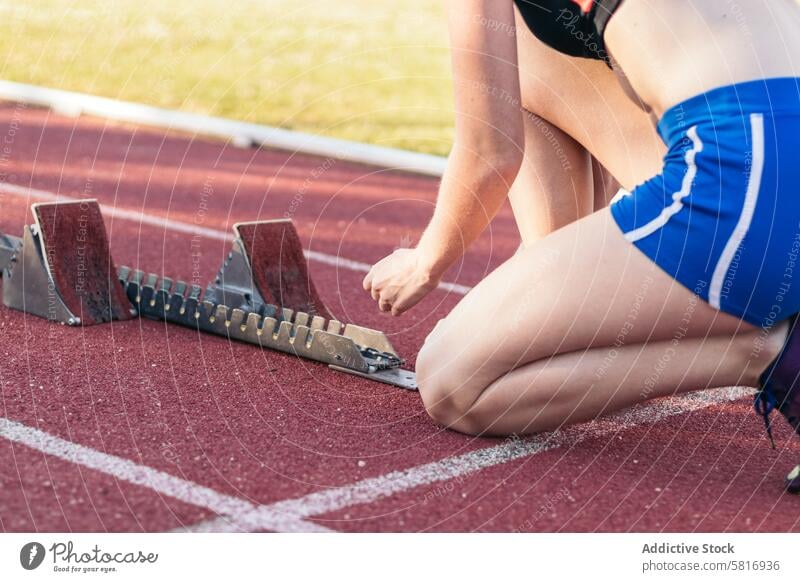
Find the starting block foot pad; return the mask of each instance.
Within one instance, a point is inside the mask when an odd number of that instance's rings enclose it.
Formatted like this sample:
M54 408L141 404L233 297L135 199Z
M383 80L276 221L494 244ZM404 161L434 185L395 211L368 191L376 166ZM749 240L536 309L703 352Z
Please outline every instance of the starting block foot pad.
M6 281L3 288L3 299L7 306L72 325L89 325L116 320L127 320L133 317L130 304L117 277L117 270L113 262L99 205L96 200L81 200L68 202L33 204L32 209L36 224L25 229L21 248L9 264Z
M252 276L252 284L257 291L264 303L270 304L315 316L331 319L331 314L322 301L309 275L301 241L291 220L280 219L254 222L240 223L234 225L235 234L250 268Z

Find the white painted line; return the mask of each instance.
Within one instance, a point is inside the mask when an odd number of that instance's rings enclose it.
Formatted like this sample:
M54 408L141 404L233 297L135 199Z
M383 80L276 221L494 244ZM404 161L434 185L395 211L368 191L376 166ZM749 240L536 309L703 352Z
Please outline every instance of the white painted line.
M101 205L101 209L104 215L123 220L192 235L197 235L216 240L227 241L233 241L233 236L228 232L203 226L146 214L141 212L107 205ZM32 198L54 202L59 201L74 200L75 198L48 191L31 188L5 183L0 183L0 192L28 199ZM307 259L339 268L360 272L367 272L372 268L369 264L315 251L303 250ZM463 285L447 282L439 282L438 289L455 294L466 295L471 288Z
M633 427L752 395L753 389L735 387L710 390L654 401L590 423L522 439L508 439L501 444L357 482L347 486L329 489L297 498L260 506L152 468L69 441L9 419L0 417L0 437L56 457L193 505L206 508L221 516L188 527L183 531L249 531L266 530L292 532L323 532L331 530L306 519L357 505L369 503L425 485L464 476L488 468L564 446L572 446L587 438L611 434Z
M233 520L246 522L248 515L258 508L253 504L238 498L220 493L211 489L140 464L65 440L45 432L8 419L0 417L0 436L11 441L90 469L101 472L132 484L144 487L158 493L192 505L203 507ZM293 531L330 531L311 522L292 524ZM285 521L281 520L281 527L285 527Z
M751 388L733 387L708 390L649 402L592 422L549 433L544 433L522 439L508 439L499 445L481 449L461 455L363 480L347 486L334 488L293 499L261 506L245 514L238 514L235 520L225 517L200 523L186 529L190 531L220 532L233 531L253 531L266 528L288 532L295 531L296 524L307 524L306 518L322 515L357 505L371 503L414 488L463 476L491 467L567 445L572 446L587 438L608 435L636 426L655 422L676 415L700 410L714 405L733 401L754 394Z
M45 107L74 116L83 113L100 117L172 130L184 131L192 135L212 136L226 139L239 146L250 144L380 166L389 169L398 169L437 177L443 174L447 158L432 155L297 132L263 125L171 110L90 95L0 80L0 98Z

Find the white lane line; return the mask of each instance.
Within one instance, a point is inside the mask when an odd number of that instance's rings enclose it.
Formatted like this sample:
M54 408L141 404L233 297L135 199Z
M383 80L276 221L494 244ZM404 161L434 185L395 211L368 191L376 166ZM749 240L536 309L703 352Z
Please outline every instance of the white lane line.
M215 240L232 241L233 235L225 231L147 214L137 211L105 205L101 205L101 209L104 215L127 221L156 227L175 232L201 236ZM371 268L370 264L347 259L342 257L314 251L303 250L307 259L338 268L367 273ZM33 198L52 202L68 200L72 200L76 198L47 191L5 183L0 183L0 192L23 198ZM461 295L465 295L470 291L471 287L449 282L442 282L437 286L441 290Z
M305 528L305 519L326 514L356 505L371 503L414 488L463 476L491 467L567 445L572 446L587 438L608 435L639 425L653 423L672 416L700 410L714 405L733 401L754 394L751 388L732 387L714 389L653 401L592 422L523 439L508 439L502 444L477 450L461 455L363 480L346 486L329 489L304 496L258 507L244 514L237 514L236 518L223 517L189 526L186 531L224 532L229 531L252 531L263 529L290 532L299 524Z
M220 493L214 490L143 465L65 440L45 432L6 418L0 417L0 437L87 468L92 469L192 505L203 507L234 521L247 520L247 516L258 508L254 504L238 498ZM309 522L291 524L292 531L330 531L325 528ZM280 527L286 527L286 520L281 520ZM263 529L271 529L267 525Z
M185 531L247 531L266 530L292 532L322 532L331 530L305 519L353 506L376 501L424 485L451 479L567 445L572 446L586 438L611 434L642 424L653 423L668 417L698 410L751 395L753 389L735 387L710 390L654 401L590 423L523 439L507 440L502 444L356 482L350 485L325 490L297 498L260 506L134 462L86 447L0 416L0 437L42 452L196 506L207 508L220 516L188 527Z

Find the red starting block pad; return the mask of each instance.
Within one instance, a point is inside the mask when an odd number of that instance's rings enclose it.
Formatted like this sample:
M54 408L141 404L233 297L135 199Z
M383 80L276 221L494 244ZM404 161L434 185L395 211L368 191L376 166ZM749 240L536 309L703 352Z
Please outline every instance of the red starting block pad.
M218 302L251 310L262 304L266 304L331 320L331 314L322 301L309 275L301 241L291 220L279 219L253 222L238 223L234 225L234 245L216 279L209 289L215 295Z
M32 208L35 224L24 229L21 247L11 259L4 272L3 299L5 305L42 317L71 325L91 325L110 321L131 319L135 314L118 279L99 205L95 199L65 202L34 204Z

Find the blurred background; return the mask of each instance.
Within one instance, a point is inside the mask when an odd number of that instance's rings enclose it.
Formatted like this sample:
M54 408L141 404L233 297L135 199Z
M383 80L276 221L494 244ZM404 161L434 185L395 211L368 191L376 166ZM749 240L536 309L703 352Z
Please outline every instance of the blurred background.
M0 4L0 78L9 80L257 123L427 153L447 155L452 137L452 102L443 0L406 0L392 3L369 0L168 0L26 0L3 0Z

